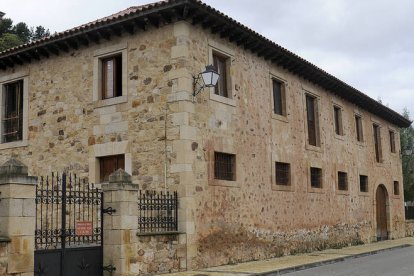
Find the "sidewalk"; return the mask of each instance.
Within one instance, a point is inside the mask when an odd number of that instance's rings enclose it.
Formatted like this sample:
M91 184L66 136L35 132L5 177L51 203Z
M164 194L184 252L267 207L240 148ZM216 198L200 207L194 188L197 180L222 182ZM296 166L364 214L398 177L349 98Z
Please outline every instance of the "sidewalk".
M195 271L183 272L164 275L177 276L216 276L220 275L224 276L245 275L277 275L300 270L343 260L347 258L353 258L376 253L387 250L414 245L414 237L410 237L408 238L379 242L363 245L341 248L343 249L329 249L322 251L318 251L310 253L271 259L262 261L256 261L232 265L228 265L203 269Z

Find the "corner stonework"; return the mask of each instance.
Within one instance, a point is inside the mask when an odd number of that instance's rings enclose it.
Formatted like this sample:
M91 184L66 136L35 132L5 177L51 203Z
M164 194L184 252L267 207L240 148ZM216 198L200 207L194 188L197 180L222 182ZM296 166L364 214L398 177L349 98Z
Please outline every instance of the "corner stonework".
M3 251L1 258L0 272L4 272L6 275L13 274L33 274L34 270L34 238L36 213L35 198L37 177L28 176L28 168L22 162L12 158L0 166L0 234Z

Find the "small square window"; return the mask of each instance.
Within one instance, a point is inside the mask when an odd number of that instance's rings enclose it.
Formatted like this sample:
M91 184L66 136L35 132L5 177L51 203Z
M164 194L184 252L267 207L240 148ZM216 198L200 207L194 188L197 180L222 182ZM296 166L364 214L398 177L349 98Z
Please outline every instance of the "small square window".
M3 85L2 102L1 127L1 142L6 143L20 141L23 139L23 85L23 80L19 80L14 82L8 83Z
M219 74L220 76L218 81L215 87L215 94L223 97L230 98L231 98L231 94L229 93L228 84L229 61L229 58L225 56L215 53L213 53L213 63L215 68Z
M276 162L275 167L276 165L276 184L279 185L289 186L291 185L290 180L290 164L286 163Z
M390 130L389 132L390 142L390 150L392 153L396 153L395 140L395 132Z
M100 173L100 181L103 182L107 182L109 179L109 175L119 169L124 169L125 171L125 156L123 155L115 155L111 156L99 157Z
M286 116L286 104L285 93L284 84L281 82L275 79L272 80L273 86L273 102L274 114L283 115L281 116Z
M235 164L236 159L234 154L230 154L218 152L214 152L214 175L215 179L231 181L234 181L235 179L236 174L235 169L236 169Z
M340 172L339 170L338 175L338 190L345 191L349 190L348 189L348 184L347 173L345 172Z
M360 192L368 192L368 176L364 175L360 175Z
M398 181L394 181L394 195L400 195L399 183Z
M311 180L311 187L314 188L322 188L322 169L313 167L310 168Z
M108 99L122 96L122 55L120 54L114 56L102 58L100 59L102 71L101 80L101 99Z

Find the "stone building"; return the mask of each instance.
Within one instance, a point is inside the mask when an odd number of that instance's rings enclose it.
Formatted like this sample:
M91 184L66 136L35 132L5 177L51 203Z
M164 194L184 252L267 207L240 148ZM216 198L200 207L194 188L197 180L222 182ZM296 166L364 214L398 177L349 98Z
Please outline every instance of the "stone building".
M109 174L120 167L129 173L142 190L162 190L177 191L179 196L179 229L186 239L185 259L179 266L187 269L260 259L300 252L405 236L399 133L399 127L408 127L411 123L402 116L298 56L197 0L168 0L153 4L130 8L105 18L0 53L1 117L0 163L14 157L27 164L31 175L42 176L54 171L71 171L94 183L105 182ZM205 88L194 98L194 78L209 64L213 64L221 75L217 87Z

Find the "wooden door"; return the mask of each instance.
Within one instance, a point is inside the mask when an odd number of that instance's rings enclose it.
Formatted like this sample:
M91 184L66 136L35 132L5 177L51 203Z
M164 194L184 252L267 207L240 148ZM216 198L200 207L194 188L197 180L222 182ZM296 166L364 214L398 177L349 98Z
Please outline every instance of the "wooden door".
M383 185L381 185L377 188L376 195L376 210L377 232L377 240L387 240L388 238L387 220L386 199L386 191Z

